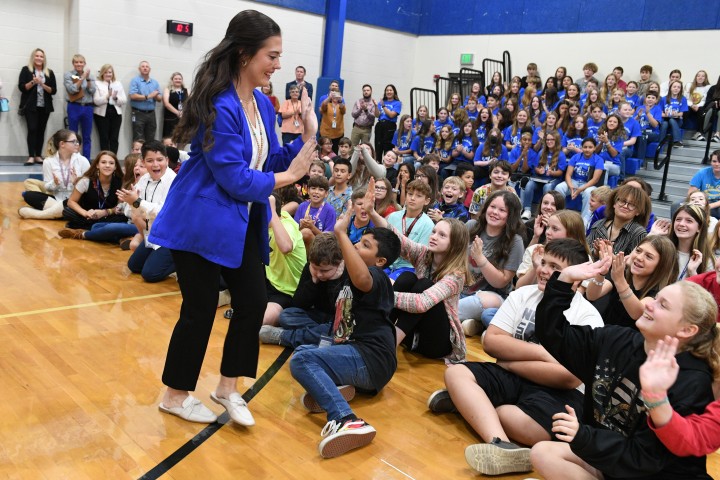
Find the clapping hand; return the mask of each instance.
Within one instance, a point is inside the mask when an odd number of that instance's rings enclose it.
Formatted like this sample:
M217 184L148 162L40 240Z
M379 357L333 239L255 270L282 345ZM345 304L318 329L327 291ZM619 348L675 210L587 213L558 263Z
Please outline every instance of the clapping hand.
M552 430L558 439L570 443L574 439L579 429L579 422L573 408L568 405L565 406L567 413L561 412L553 415L553 425Z
M483 248L484 244L480 236L476 236L473 241L471 245L470 252L472 259L478 266L483 264L485 257L483 252Z
M568 283L574 283L578 281L582 281L598 275L605 275L610 267L613 258L606 256L595 262L590 262L590 261L580 264L570 266L563 269L560 274L559 280Z
M688 277L696 274L699 267L702 263L703 257L702 253L697 249L693 249L690 258L688 262L687 267Z
M540 266L542 259L544 255L544 246L539 243L533 251L531 256L533 268L535 271Z
M662 235L666 236L670 234L671 222L666 219L656 219L653 224L649 233L649 235Z
M627 288L626 285L627 283L625 279L625 263L624 252L620 252L612 258L611 272L611 277L615 286L618 291L623 291Z

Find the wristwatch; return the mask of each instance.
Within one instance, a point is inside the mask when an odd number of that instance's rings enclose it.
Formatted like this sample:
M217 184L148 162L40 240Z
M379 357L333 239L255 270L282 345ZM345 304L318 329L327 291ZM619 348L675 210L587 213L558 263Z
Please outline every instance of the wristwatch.
M135 208L139 208L141 204L141 199L138 197L132 204L133 207Z

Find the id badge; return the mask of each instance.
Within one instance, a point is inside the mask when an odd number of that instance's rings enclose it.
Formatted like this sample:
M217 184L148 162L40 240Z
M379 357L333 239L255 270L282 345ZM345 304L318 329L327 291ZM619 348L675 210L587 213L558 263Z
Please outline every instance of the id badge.
M326 335L321 335L320 340L318 346L318 348L323 348L332 346L333 342L332 338Z
M333 129L337 128L337 122L334 120L333 119L331 126L332 130Z
M296 119L293 123L296 128L300 126L299 122Z

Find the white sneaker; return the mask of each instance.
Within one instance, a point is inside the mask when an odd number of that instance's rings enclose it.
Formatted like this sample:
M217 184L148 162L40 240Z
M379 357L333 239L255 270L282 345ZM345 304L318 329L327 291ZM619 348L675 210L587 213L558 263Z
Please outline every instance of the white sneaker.
M522 220L529 220L531 217L531 210L528 209L524 209L521 215Z
M470 337L478 334L482 331L483 327L482 322L478 320L472 319L466 319L461 322L462 327L464 333L466 337Z

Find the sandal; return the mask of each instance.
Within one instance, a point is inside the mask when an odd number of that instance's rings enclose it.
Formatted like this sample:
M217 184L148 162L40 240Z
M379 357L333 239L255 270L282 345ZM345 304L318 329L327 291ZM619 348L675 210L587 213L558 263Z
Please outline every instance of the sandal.
M30 166L35 164L35 162L34 158L31 157L22 165L26 166Z

